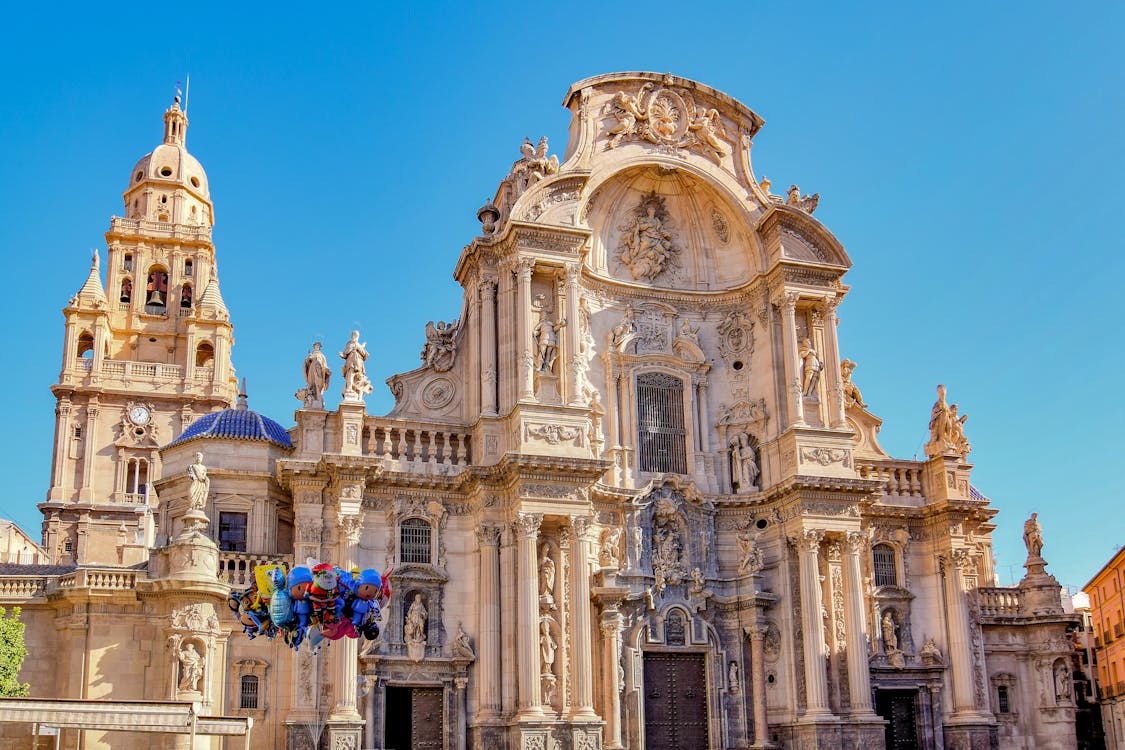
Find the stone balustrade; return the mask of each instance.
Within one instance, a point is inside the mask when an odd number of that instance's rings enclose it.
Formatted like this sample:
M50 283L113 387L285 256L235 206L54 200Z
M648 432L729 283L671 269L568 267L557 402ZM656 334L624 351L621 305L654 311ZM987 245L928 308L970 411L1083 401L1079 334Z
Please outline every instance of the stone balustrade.
M142 231L148 236L164 237L209 242L211 238L211 227L204 225L188 225L129 218L113 217L111 221L111 232L126 235L139 235Z
M415 473L456 473L472 461L472 449L470 432L452 429L447 425L375 418L368 418L365 422L362 446L364 454L383 459L390 464L389 468Z
M985 617L1017 617L1021 615L1021 590L1017 588L1001 587L980 587L978 591L981 615Z
M861 477L867 479L877 479L883 481L884 495L890 497L923 497L922 478L923 466L920 462L896 460L856 460L856 470Z
M55 581L51 589L71 589L84 588L98 590L135 590L140 571L129 569L105 568L80 568L72 572L59 577Z
M0 576L0 602L9 603L17 603L45 595L49 583L51 578L43 576Z
M254 570L256 566L280 563L293 565L290 556L273 554L220 551L219 558L218 578L223 579L236 590L249 586L254 580Z

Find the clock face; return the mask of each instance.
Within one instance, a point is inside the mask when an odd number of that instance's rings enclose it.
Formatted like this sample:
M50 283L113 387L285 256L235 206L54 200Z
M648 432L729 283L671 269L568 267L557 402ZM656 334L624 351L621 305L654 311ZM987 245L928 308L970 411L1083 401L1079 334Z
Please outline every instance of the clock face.
M143 406L134 406L129 413L129 417L132 422L137 425L146 425L150 420L151 416L149 410Z

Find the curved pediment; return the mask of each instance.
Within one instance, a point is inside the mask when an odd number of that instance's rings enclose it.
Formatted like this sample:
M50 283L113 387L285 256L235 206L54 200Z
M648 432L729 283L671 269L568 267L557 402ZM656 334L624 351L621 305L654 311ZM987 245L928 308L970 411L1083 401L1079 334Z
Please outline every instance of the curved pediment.
M766 245L771 265L779 260L793 260L848 268L853 264L838 239L813 217L801 209L783 204L774 204L758 222L757 230Z

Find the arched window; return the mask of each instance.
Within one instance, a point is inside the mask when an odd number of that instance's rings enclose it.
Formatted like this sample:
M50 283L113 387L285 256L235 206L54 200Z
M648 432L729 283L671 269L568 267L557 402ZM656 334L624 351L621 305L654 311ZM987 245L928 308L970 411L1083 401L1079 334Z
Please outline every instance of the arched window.
M186 283L182 285L181 293L180 306L183 309L190 309L193 303L193 292L191 284Z
M89 360L93 359L94 341L93 335L88 332L84 332L79 335L77 342L77 354L79 358Z
M895 550L890 544L881 543L873 546L872 550L875 586L897 586L898 584Z
M431 560L431 525L423 519L411 518L403 521L400 526L400 563L414 563L429 564Z
M240 680L240 690L239 709L257 709L259 697L259 678L254 675L243 675Z
M145 311L151 314L163 315L166 311L168 290L168 274L166 269L157 266L150 269L147 280L145 304Z
M683 403L684 381L674 376L658 372L638 374L637 382L638 449L640 471L655 472L687 473L686 451L686 434Z
M197 367L204 367L209 366L213 363L214 357L214 347L208 342L204 341L197 346L195 363Z
M122 279L120 289L119 301L123 303L130 303L133 289L133 282L131 278L126 277Z
M133 269L133 257L132 253L124 253L123 259L122 270L130 273Z
M190 258L184 260L183 269L184 276L189 278L193 276L193 260Z

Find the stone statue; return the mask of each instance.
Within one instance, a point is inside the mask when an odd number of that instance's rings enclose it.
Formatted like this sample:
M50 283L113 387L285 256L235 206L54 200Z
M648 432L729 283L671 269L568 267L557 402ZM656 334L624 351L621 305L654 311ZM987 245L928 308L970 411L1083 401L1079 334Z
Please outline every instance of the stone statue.
M693 343L698 344L698 339L699 327L693 327L687 319L684 319L681 324L678 337L692 342Z
M731 461L732 481L740 493L753 492L758 490L756 482L760 472L755 450L747 433L743 432L737 435L731 444Z
M190 510L197 511L202 511L206 505L209 497L210 481L206 467L203 463L203 456L202 452L196 452L194 462L187 467L187 474L190 480L189 494L190 502Z
M940 383L937 387L938 399L932 408L929 426L931 437L930 441L926 446L926 455L930 457L950 452L959 454L963 457L971 451L971 445L964 435L964 425L968 415L958 415L958 404L950 406L946 403L946 387Z
M614 328L612 332L612 344L616 347L620 345L626 336L636 332L636 323L634 319L634 309L628 306L622 318Z
M610 527L603 530L601 540L601 544L600 563L605 567L616 568L620 567L621 552L622 529L618 527Z
M802 363L802 392L804 396L811 396L816 388L823 365L809 338L805 338L801 342L798 352L798 356Z
M891 610L886 610L883 615L881 624L882 626L882 633L885 650L888 654L898 651L898 638L896 630L897 626L893 614Z
M549 312L544 309L541 313L541 319L534 329L533 334L537 347L536 368L541 372L552 372L558 355L558 330L567 324L565 320L561 320L557 323L551 320Z
M1024 523L1023 541L1027 549L1029 559L1040 558L1044 543L1042 535L1042 528L1040 524L1037 520L1037 513L1033 512L1028 520Z
M786 200L786 204L793 207L810 214L814 213L817 207L819 200L819 194L807 195L802 196L799 187L794 183L787 192Z
M554 562L550 556L548 548L545 546L540 549L540 554L542 558L539 568L540 594L541 598L549 602L553 602L553 595L556 577L556 567Z
M919 653L924 664L928 666L938 665L943 662L943 658L942 653L931 636L926 639Z
M738 666L736 662L732 660L729 662L728 669L728 688L730 693L737 694L740 692L740 684Z
M1071 693L1071 678L1064 660L1060 660L1056 662L1054 669L1054 683L1056 700L1060 702L1069 700Z
M725 134L717 110L713 108L709 110L702 107L697 107L693 118L689 124L688 131L693 134L696 141L707 150L712 151L717 159L721 159L729 153L729 147L719 138L720 134Z
M323 407L323 395L327 390L332 372L322 351L322 344L314 341L312 350L308 354L303 365L303 371L306 383L306 387L297 391L295 396L303 401L306 407Z
M849 359L845 359L840 363L843 380L843 391L845 399L845 405L850 406L855 405L861 408L866 408L867 404L863 402L862 396L859 389L852 381L852 374L857 364Z
M521 158L513 164L510 174L517 194L521 194L529 187L548 176L559 173L559 161L557 156L553 155L548 156L548 138L544 136L539 139L537 148L527 137L520 146Z
M421 353L421 358L426 367L430 367L439 372L445 372L452 368L455 361L456 349L454 338L458 330L459 322L455 321L448 323L439 320L436 325L430 320L425 327L426 342Z
M179 652L178 656L180 667L180 679L178 685L178 690L198 692L203 673L204 664L202 655L197 652L194 645L189 642Z
M548 673L552 671L557 645L551 633L551 618L543 615L540 619L540 644L542 664L542 673Z
M763 554L757 542L757 535L752 525L748 525L739 532L737 539L741 555L741 559L738 571L739 575L754 574L760 572L764 564Z
M427 640L426 625L428 614L421 595L416 593L407 613L404 630L404 640L407 647L409 657L416 662L421 661L424 657Z
M463 627L459 622L457 635L456 635L451 648L452 653L455 658L470 659L475 658L475 653L471 645L468 634L464 631Z
M643 553L643 531L639 524L635 523L632 530L632 538L634 554L634 560L637 567L639 567Z
M678 250L673 243L673 236L667 225L667 214L663 198L653 192L645 196L633 213L632 219L620 228L624 231L620 239L618 257L623 264L628 267L634 280L652 281L674 262Z
M343 352L339 353L339 357L344 360L344 365L342 370L344 383L343 392L343 400L361 401L363 396L372 392L372 386L365 373L365 362L368 357L365 343L359 342L359 332L354 330Z
M630 95L620 90L606 106L607 112L614 115L618 122L605 133L612 137L607 144L608 149L616 148L624 138L634 135L637 129L637 121L646 119L646 115L643 111L638 96ZM646 84L641 90L641 95L651 88L651 84Z

